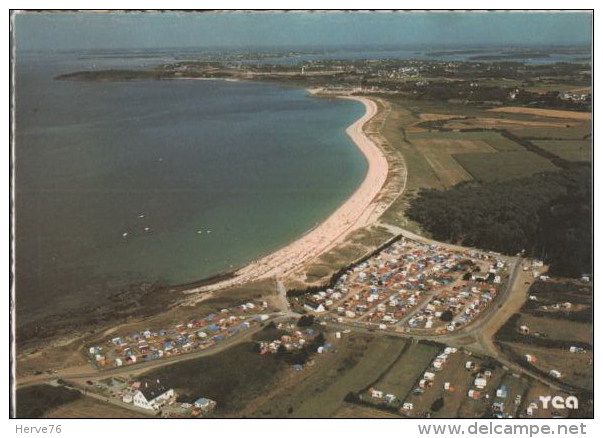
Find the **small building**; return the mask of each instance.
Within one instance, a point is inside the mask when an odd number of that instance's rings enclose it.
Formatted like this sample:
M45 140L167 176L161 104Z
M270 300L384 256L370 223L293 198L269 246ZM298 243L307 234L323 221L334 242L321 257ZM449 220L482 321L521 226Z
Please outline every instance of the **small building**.
M487 385L487 379L483 377L479 377L474 380L474 387L475 385L478 389L482 389L486 387Z
M385 400L387 404L391 404L396 400L396 396L393 394L386 394L385 396Z
M385 396L384 395L382 391L371 389L370 391L369 389L372 398L381 399Z
M504 386L499 387L496 392L496 397L503 398L507 398L508 396L508 391L506 387L506 386L502 385Z
M476 400L478 400L481 396L481 392L476 390L470 389L467 394L469 398Z
M530 332L529 327L525 325L523 325L519 327L519 330L521 334L529 334Z
M193 404L194 407L199 408L202 412L207 413L215 409L215 407L217 403L213 400L206 398L198 398Z
M551 370L549 373L550 376L554 378L561 378L561 373L557 370Z

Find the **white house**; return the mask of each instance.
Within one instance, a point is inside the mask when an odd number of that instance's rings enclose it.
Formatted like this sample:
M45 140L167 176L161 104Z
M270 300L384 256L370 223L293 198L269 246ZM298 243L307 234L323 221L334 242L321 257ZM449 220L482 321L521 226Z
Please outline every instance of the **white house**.
M146 409L155 410L161 408L167 400L174 396L174 390L165 388L158 380L155 382L146 382L142 383L139 389L134 393L133 400L134 407L135 406Z

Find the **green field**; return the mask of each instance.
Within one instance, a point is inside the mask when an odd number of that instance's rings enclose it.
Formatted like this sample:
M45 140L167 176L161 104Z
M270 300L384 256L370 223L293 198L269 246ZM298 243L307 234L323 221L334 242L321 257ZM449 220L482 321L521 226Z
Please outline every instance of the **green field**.
M455 154L454 157L461 166L479 182L487 182L497 180L504 180L524 177L541 172L558 170L558 168L549 161L532 152L526 151L520 151L516 152L500 152L496 154L472 153Z
M442 350L436 346L417 343L411 345L408 349L386 374L372 385L375 389L394 394L398 399L403 400L410 391L421 376L423 372L429 365L434 357Z
M533 140L532 142L536 145L560 157L569 161L592 161L592 140Z
M293 416L300 418L330 417L339 409L345 396L350 392L356 392L367 386L379 376L396 358L405 346L407 342L398 338L380 337L374 339L364 353L362 359L352 368L324 390L316 393L302 403L295 411Z
M531 333L538 332L543 333L549 338L567 341L573 341L593 344L593 326L590 324L575 322L559 318L555 319L551 318L528 315L522 313L516 324L518 331L520 326L525 325L529 327Z
M593 133L592 132L590 121L586 122L581 122L578 126L560 127L533 127L511 128L508 130L519 137L547 139L572 139L580 140Z

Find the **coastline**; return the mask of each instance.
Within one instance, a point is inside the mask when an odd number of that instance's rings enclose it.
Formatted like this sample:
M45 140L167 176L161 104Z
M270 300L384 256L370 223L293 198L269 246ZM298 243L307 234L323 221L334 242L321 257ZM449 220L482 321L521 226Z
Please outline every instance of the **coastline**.
M330 250L342 242L349 233L363 227L374 224L387 207L376 201L384 186L389 173L389 164L383 152L363 131L364 125L378 113L377 103L369 98L356 96L337 96L337 97L361 102L365 108L365 114L346 129L346 133L352 140L367 160L368 168L366 176L354 193L325 220L288 245L249 264L234 272L233 277L213 284L188 289L183 292L190 295L218 290L248 282L272 278L279 280L296 272L309 262ZM196 295L185 301L189 304L194 304L206 298L205 294L200 297Z

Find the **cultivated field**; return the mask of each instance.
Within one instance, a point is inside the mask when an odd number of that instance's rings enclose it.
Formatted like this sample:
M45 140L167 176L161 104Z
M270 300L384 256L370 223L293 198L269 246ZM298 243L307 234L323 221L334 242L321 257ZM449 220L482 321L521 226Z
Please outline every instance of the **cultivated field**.
M418 151L422 154L433 170L442 186L447 188L457 184L463 181L467 181L472 179L471 175L462 167L458 163L453 157L455 154L470 153L492 153L497 151L481 140L445 139L414 139L410 136L410 140Z
M539 128L561 128L566 126L568 124L561 121L550 121L550 119L536 120L521 120L502 118L480 118L455 120L446 123L445 127L452 129L459 130L476 128L497 129L506 129L530 127ZM569 126L574 126L578 124L572 121Z
M492 109L491 112L500 112L526 114L554 118L585 120L590 120L592 117L591 113L572 111L554 110L534 108L518 107L502 107L500 108Z
M527 126L521 127L514 127L507 130L518 137L534 140L582 140L587 138L592 135L591 121L583 121L577 124L575 120L572 123L566 124L562 127L549 127L545 128L539 127L531 127Z
M533 143L538 146L568 161L592 161L592 140L534 140Z
M489 154L477 153L457 154L453 156L465 170L476 180L480 182L487 182L497 180L502 181L508 179L519 178L531 175L540 172L559 170L552 162L532 152L526 151L518 151L516 152L500 152L492 156Z

